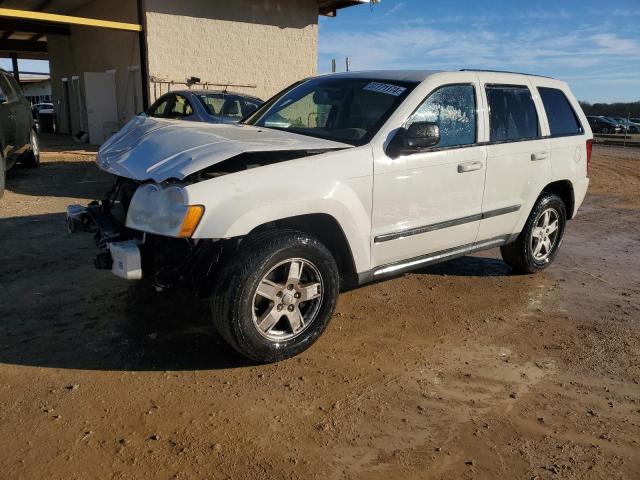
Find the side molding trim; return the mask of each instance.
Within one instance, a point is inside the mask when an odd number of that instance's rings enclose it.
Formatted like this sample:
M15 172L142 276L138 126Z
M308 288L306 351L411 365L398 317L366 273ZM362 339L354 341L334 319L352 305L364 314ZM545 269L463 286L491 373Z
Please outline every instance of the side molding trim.
M473 222L494 217L519 211L522 205L514 205L482 213L441 222L429 225L417 227L401 231L378 235L374 239L374 243L382 243L388 241L394 240L442 229Z

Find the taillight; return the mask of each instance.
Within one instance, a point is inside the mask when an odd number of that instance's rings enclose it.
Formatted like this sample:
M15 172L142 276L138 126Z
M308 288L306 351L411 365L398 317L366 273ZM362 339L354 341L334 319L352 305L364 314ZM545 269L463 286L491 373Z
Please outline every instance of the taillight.
M586 142L586 146L587 164L587 176L589 176L591 164L592 151L593 145L593 140L589 138Z

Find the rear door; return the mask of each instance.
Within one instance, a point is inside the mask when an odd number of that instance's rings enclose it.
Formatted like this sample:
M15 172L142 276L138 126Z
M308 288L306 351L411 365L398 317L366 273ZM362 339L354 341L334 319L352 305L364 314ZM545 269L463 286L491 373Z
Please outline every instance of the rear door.
M537 110L536 95L532 90L528 78L524 76L515 77L513 82L505 82L503 75L490 73L480 74L485 105L485 119L488 124L486 182L482 205L482 216L477 241L506 237L518 231L522 226L543 187L551 181L551 166L549 141L546 137L548 130Z
M577 180L585 177L587 173L586 144L585 130L578 116L577 111L580 107L565 85L554 83L541 78L536 87L543 107L543 114L546 118L549 126L549 130L552 170L554 180ZM567 211L567 215L571 218L574 212Z

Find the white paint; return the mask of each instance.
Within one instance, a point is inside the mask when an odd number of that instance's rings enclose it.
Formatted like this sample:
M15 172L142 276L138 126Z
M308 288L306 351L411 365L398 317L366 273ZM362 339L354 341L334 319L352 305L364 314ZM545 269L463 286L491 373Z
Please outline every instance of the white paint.
M117 130L118 115L116 101L116 88L115 77L113 74L101 72L84 72L84 82L89 140L92 145L100 145Z

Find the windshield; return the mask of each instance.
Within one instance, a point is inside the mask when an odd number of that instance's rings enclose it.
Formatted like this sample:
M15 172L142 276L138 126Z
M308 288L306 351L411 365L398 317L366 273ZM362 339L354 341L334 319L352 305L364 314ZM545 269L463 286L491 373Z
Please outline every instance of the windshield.
M247 119L244 123L261 127L286 130L297 133L360 146L368 142L391 114L417 84L413 82L392 81L360 78L344 78L327 76L311 79L294 85L272 99Z

